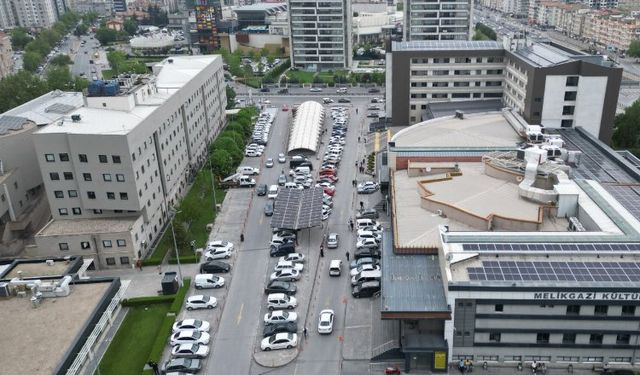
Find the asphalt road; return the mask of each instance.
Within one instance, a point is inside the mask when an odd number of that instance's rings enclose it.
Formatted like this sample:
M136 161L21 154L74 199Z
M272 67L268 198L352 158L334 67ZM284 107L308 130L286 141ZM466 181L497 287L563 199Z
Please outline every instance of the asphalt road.
M109 67L102 64L90 64L90 59L97 63L100 61L94 57L94 53L99 50L99 42L95 39L90 39L89 35L84 35L80 39L87 42L83 47L75 37L70 38L74 41L72 61L73 59L74 63L71 69L72 74L77 75L85 74L85 78L90 80L94 75L101 79L101 70Z

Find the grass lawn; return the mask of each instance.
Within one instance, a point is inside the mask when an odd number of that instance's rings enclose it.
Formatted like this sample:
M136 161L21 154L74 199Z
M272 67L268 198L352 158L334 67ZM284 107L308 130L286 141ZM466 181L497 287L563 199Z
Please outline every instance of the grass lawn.
M147 306L131 307L109 347L102 360L99 367L99 374L105 375L140 374L147 360L161 324L169 309L170 304L155 304Z
M113 71L110 69L104 69L106 70L102 70L102 77L105 79L111 79L113 75Z
M300 83L311 83L313 82L313 78L315 73L311 72L302 71L298 70L294 71L289 70L286 74L290 79L294 77L297 78Z

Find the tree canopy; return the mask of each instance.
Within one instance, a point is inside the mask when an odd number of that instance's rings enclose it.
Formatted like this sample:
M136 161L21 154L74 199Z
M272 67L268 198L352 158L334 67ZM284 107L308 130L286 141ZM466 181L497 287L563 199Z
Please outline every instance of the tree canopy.
M47 82L41 79L37 76L27 71L23 70L13 75L10 75L0 80L0 113L3 113L11 109L42 95L49 91Z
M50 60L50 64L58 66L64 66L72 64L73 62L69 56L65 54L59 54L55 56Z
M118 39L118 31L104 27L101 27L96 30L95 37L102 45L105 45L114 42Z
M627 54L631 57L640 57L640 40L636 39L631 42L628 49Z
M640 150L640 101L636 101L630 106L625 109L624 113L617 115L615 119L615 129L612 139L612 143L615 148L629 149L637 155Z
M124 30L130 35L134 35L137 31L138 27L138 23L137 22L134 18L130 17L130 18L125 19L123 26Z
M25 48L25 47L33 38L28 34L26 28L19 27L14 29L11 33L11 38L12 48L15 50L21 50Z
M495 31L491 28L482 23L476 23L475 28L475 34L473 39L476 40L497 40L497 35Z

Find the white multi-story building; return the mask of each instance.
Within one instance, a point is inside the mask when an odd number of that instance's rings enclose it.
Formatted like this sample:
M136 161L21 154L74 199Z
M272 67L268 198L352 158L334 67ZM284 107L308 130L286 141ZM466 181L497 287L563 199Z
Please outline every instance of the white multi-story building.
M351 0L288 0L290 32L290 46L292 65L306 70L315 71L338 69L348 69L351 65L352 53L351 36L352 28L351 24L352 20Z
M34 135L35 147L53 219L35 236L37 248L32 255L92 255L100 268L131 265L144 256L159 236L168 219L168 211L186 192L189 178L206 159L207 147L223 126L226 98L221 56L216 55L171 57L155 65L153 75L138 76L120 80L120 91L115 93L107 86L101 94L91 87L84 106L72 112L71 117L48 125Z
M472 29L472 3L468 0L407 0L405 7L405 16L404 41L429 40L469 40Z
M57 21L58 15L58 3L54 0L0 0L0 28L9 28L17 26L32 28L47 28L51 26Z

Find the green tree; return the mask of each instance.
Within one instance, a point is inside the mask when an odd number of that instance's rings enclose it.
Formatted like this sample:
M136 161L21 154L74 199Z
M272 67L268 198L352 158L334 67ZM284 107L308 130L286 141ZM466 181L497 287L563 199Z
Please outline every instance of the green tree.
M75 82L68 67L66 66L52 66L48 69L46 78L47 84L50 90L75 91Z
M229 109L234 108L235 104L236 93L234 89L228 85L226 87L226 93L227 103L226 108Z
M263 58L268 58L269 54L270 54L269 50L266 48L262 48L260 51L260 57Z
M46 56L51 50L51 48L43 39L39 38L28 43L25 47L25 51L28 52L35 52L42 56Z
M83 22L87 24L91 24L95 22L97 20L98 16L99 15L95 12L88 12L84 14L83 13L82 18Z
M27 71L23 70L14 75L10 75L0 80L0 113L3 113L13 108L31 100L48 92L49 90L46 82L41 79L37 76Z
M134 35L137 31L138 27L138 23L135 19L131 17L126 19L123 26L125 31L130 35Z
M88 31L88 26L84 23L82 23L77 25L75 30L74 33L77 36L86 35Z
M211 155L211 162L214 174L223 178L233 173L233 163L232 158L228 151L224 149L215 149Z
M50 60L50 64L58 66L64 66L68 65L73 64L73 62L69 56L65 54L59 54L55 56Z
M73 85L74 87L73 91L80 92L81 92L85 89L87 89L89 84L88 80L85 79L80 77L75 76L74 79Z
M39 34L38 39L40 39L46 43L50 48L53 48L61 39L61 35L56 31L52 29L45 29Z
M612 143L615 148L625 148L636 149L640 147L640 101L637 100L630 106L625 109L624 113L620 114L614 120L615 128L612 138Z
M247 54L248 58L252 60L252 61L255 60L256 56L256 54L254 50L252 48Z
M26 52L23 57L23 65L24 69L30 72L35 72L38 67L43 59L42 55L36 52Z
M226 150L230 155L232 159L234 166L240 163L244 156L244 154L235 141L232 137L218 137L214 143L214 150L221 149Z
M636 39L631 42L628 49L627 54L632 57L636 57L636 58L640 57L640 40Z
M33 38L28 34L26 28L19 27L14 29L11 33L11 38L12 48L15 50L21 50L25 48L25 47Z
M478 40L482 41L483 40L490 40L490 38L478 30L476 30L472 38L472 40L476 41Z
M245 144L245 138L248 136L245 131L244 127L240 124L236 122L231 122L225 128L223 134L228 134L232 136L235 140L237 144L244 146Z
M95 36L98 41L103 45L104 45L115 42L117 40L118 32L115 30L110 29L105 27L101 27L96 30Z

